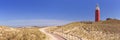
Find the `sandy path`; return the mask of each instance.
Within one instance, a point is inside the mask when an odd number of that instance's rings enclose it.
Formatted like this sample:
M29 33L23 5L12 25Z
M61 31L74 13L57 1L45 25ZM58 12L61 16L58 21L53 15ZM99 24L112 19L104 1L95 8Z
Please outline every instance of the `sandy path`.
M50 33L44 30L48 28L42 28L40 29L39 30L47 35L50 39L47 40L67 40L65 38L60 36L56 34Z

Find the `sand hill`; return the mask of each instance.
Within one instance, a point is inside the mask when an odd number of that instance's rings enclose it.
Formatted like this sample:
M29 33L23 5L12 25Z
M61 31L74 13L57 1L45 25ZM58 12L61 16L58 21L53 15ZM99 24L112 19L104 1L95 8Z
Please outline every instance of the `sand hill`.
M68 38L73 38L69 40L74 40L74 38L75 37L80 38L83 40L119 40L120 38L120 20L107 20L107 21L93 22L74 22L66 25L55 27L51 27L47 30L50 32L59 34L63 34L75 36L74 37L65 37Z
M0 26L0 40L45 40L46 39L46 35L42 33L38 30L40 28L13 28L5 26Z
M120 38L120 20L105 20L107 21L93 22L75 22L61 26L48 27L44 27L47 29L45 30L43 31L45 31L52 34L52 33L55 34L56 34L68 40L119 40ZM0 26L0 40L44 40L48 39L48 36L50 36L45 34L45 33L40 32L39 27L28 27L24 28L26 27L20 28L13 28L5 26ZM56 36L55 38L57 38Z

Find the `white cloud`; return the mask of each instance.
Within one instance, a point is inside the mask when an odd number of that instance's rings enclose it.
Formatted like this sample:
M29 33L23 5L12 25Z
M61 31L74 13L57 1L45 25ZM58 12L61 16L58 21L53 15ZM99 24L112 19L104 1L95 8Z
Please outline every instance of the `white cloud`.
M39 19L35 20L14 20L4 21L0 21L0 25L4 25L13 26L49 26L62 25L72 22L73 21L61 20L56 20L44 19Z

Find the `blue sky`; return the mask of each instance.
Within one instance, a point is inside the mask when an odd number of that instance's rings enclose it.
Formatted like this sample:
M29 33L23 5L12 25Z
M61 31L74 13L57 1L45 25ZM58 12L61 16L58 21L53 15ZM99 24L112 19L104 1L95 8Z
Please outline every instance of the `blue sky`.
M97 3L99 4L101 11L101 20L104 20L109 17L111 18L115 18L120 19L120 10L119 12L120 8L119 9L120 5L120 0L0 0L0 25L22 25L20 26L25 25L50 25L63 24L68 23L74 21L94 21L95 9Z

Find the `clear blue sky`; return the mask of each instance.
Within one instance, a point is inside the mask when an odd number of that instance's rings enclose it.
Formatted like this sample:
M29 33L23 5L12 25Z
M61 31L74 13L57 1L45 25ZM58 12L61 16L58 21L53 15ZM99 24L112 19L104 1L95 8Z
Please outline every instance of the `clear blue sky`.
M48 25L47 23L51 23L55 24L60 23L60 22L55 22L57 21L61 21L61 23L61 24L65 22L74 21L87 21L85 20L90 21L88 20L94 21L95 8L97 3L99 4L101 11L101 20L104 20L109 17L114 18L120 19L120 0L0 0L0 21L1 21L0 25L25 25L25 24L30 25L39 25L39 24L43 25L43 24L44 23L44 25ZM43 21L45 20L49 22L44 22ZM42 21L39 21L40 20ZM38 21L40 22L37 22ZM54 22L56 23L53 23ZM31 23L33 24L30 24Z

